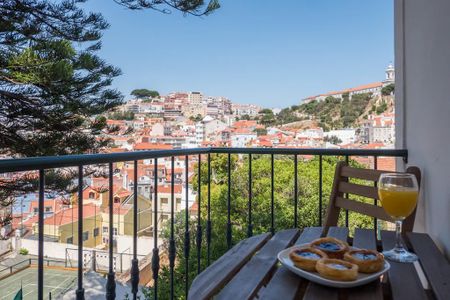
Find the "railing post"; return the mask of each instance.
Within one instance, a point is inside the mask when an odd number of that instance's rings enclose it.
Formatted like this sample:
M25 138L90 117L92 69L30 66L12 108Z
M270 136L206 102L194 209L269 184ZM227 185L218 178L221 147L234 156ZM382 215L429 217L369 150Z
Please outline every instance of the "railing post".
M139 281L139 271L137 255L137 244L138 216L137 211L138 213L138 161L134 161L134 193L133 198L134 202L133 211L133 256L131 270L131 280L132 288L133 300L137 300L138 287Z
M113 203L113 164L111 161L109 164L109 271L107 276L106 291L106 300L114 300L116 296L115 291L116 284L115 281L115 274L113 268L113 250L114 246L113 237Z
M154 197L153 201L154 207L154 233L153 231L154 237L154 246L152 256L152 272L154 283L154 300L157 300L158 296L158 274L160 265L159 264L159 250L157 242L158 242L157 238L158 230L158 213L157 198L158 194L157 190L158 186L158 166L157 157L154 160Z
M378 224L377 218L374 218L374 230L376 237L377 235L377 224L378 226L377 222ZM377 170L378 165L377 160L377 156L375 155L373 156L374 160L374 170ZM375 197L373 200L374 205L377 206L377 200ZM377 183L375 180L374 185L376 187L377 187Z
M294 155L294 228L297 228L298 226L298 159L297 155Z
M249 163L248 175L249 179L248 186L248 222L247 237L249 237L253 236L253 232L252 215L252 155L250 152L248 157Z
M186 278L185 281L185 298L188 299L189 281L189 262L190 246L190 242L189 219L189 198L188 200L189 194L189 158L187 154L185 157L185 232L184 249Z
M45 176L44 169L39 169L39 187L38 220L38 300L43 300L44 286L43 278L44 272L44 262L43 258L44 234L44 205L45 189L44 191L45 185Z
M227 245L228 249L230 249L232 245L232 235L231 214L231 155L232 154L228 153L227 168L227 181L228 185L227 196Z
M174 186L175 182L174 179L175 177L174 172L174 156L172 156L171 159L171 172L172 170L171 177L171 219L170 228L169 251L169 257L170 279L170 299L174 299L174 276L175 256L175 250L174 227L174 207L175 203L174 198Z
M207 263L208 267L210 264L211 248L210 250L211 242L211 229L212 231L211 222L211 160L210 153L208 153L207 156L208 164L207 162L208 176L208 181L207 188L208 192L207 205L207 218L206 231L207 251Z
M274 154L271 154L271 226L270 230L273 236L274 232L275 233L274 214Z
M322 200L322 196L323 190L322 192L323 176L322 155L319 155L319 225L317 226L322 226L322 205L323 207Z
M78 287L76 291L76 296L77 300L84 300L83 277L83 167L81 164L78 169Z
M198 275L201 271L201 248L202 236L201 215L201 154L199 154L198 157L198 195L197 199L198 201L197 230L196 240L197 248L197 273Z
M347 208L345 211L345 225L348 229L349 225L349 212ZM349 157L347 154L345 157L346 164L349 165ZM348 198L348 193L346 193L345 196L345 198Z

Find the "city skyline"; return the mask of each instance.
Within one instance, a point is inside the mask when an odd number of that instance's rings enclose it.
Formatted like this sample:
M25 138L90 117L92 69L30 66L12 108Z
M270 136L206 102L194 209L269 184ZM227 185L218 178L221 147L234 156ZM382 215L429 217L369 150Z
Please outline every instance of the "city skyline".
M280 107L296 104L305 97L324 92L382 80L382 71L393 58L393 9L391 1L380 1L372 3L361 3L351 0L337 4L330 1L322 1L312 4L305 1L286 1L282 7L264 2L255 7L255 2L221 1L222 7L210 16L199 18L191 16L184 17L177 12L167 15L152 11L129 11L117 5L106 5L106 1L90 1L85 5L89 10L101 12L112 26L104 33L101 57L122 69L123 74L112 83L128 100L130 91L136 88L146 88L158 90L163 95L175 91L202 91L207 95L228 97L236 103L249 103L269 107Z

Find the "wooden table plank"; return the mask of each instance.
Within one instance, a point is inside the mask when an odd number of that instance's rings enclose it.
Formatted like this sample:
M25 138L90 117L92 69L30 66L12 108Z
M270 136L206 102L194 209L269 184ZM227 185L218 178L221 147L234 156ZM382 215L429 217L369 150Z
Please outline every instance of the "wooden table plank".
M377 250L377 243L375 234L374 230L370 229L364 229L356 228L352 246L359 248L375 250Z
M270 237L270 233L265 233L244 240L240 242L227 252L195 278L189 291L188 299L206 299L211 297L227 283L250 258Z
M339 299L339 289L325 287L325 286L313 283L309 283L304 296L304 300L323 299L331 300L335 299ZM327 236L336 238L343 241L347 241L348 233L348 228L344 227L330 227Z
M421 233L408 233L407 236L415 253L419 256L421 265L436 298L437 299L441 300L450 298L450 264L432 240L429 235Z
M271 240L266 243L257 254L255 254L252 258L231 280L219 293L215 299L248 299L254 297L270 273L273 269L277 262L277 256L278 252L291 245L293 241L297 238L298 232L297 228L281 231L276 233Z
M376 300L383 299L383 293L381 284L380 279L369 284L348 290L347 295L348 300L356 300L365 299ZM377 249L376 244L376 239L374 231L370 229L356 229L355 234L353 240L353 246L360 248L375 250Z
M389 282L391 291L392 299L406 299L410 300L423 299L428 299L413 264L411 263L400 263L389 261L391 268L388 272ZM395 232L389 231L382 231L381 234L382 246L384 250L389 250L393 248L395 244Z
M301 288L301 285L308 282L290 271L284 266L280 266L264 290L259 293L259 299L268 299L266 300L275 299L284 299L288 300L297 298ZM320 237L322 232L322 227L308 227L303 230L300 236L295 243L297 245L311 242L311 241Z
M327 236L329 237L333 237L340 240L347 242L348 235L349 231L349 229L345 227L330 227Z

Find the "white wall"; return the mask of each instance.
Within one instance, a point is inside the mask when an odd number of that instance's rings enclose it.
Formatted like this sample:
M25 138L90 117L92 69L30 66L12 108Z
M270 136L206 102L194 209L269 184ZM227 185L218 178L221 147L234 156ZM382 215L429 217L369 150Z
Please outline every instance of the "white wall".
M124 235L118 235L120 236L116 236L117 244L117 252L120 253L127 253L132 254L133 252L133 238L132 236ZM140 255L147 255L152 251L153 247L153 238L140 236L137 241L137 254ZM158 239L158 246L162 243L161 239Z
M397 148L406 147L409 152L409 164L419 166L423 172L422 196L419 205L415 230L428 232L450 257L450 16L450 0L395 0L396 62L396 91L397 133Z

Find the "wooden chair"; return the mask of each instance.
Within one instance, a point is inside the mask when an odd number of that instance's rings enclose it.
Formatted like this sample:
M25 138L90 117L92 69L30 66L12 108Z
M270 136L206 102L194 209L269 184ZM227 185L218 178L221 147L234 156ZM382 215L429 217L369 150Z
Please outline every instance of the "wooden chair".
M345 209L356 212L383 220L393 222L393 219L384 211L382 207L348 198L352 195L362 196L366 198L379 200L378 192L374 183L371 186L352 183L349 182L349 178L361 179L377 183L382 173L393 173L389 171L353 168L349 166L344 162L339 162L336 167L334 179L327 214L324 233L326 233L331 226L337 226L340 210ZM413 213L403 221L402 232L411 232L413 229L416 211L416 208ZM406 172L416 175L417 180L420 188L421 172L418 167L412 166L407 168Z

